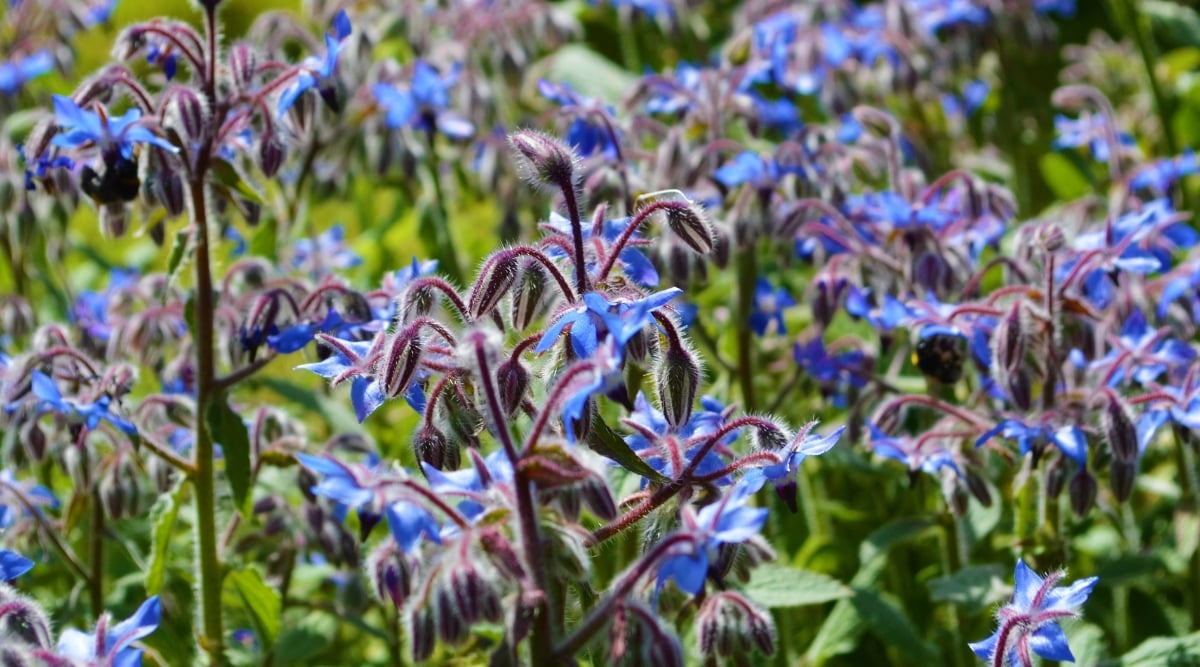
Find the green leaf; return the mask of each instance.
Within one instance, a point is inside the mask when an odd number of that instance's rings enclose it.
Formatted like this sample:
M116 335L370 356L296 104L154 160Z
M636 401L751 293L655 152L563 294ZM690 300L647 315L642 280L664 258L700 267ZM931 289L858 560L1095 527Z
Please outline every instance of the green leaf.
M162 589L168 557L168 548L170 544L173 530L179 510L180 498L185 488L184 480L181 478L175 489L161 494L156 500L150 511L150 520L153 526L152 550L149 557L145 579L146 595L157 595Z
M1200 15L1195 10L1180 3L1176 0L1142 0L1139 4L1139 8L1150 21L1159 42L1174 46L1200 46Z
M258 571L252 568L232 570L226 575L225 586L230 586L235 590L249 614L256 633L264 646L273 645L280 631L281 621L280 617L282 608L279 593L264 582Z
M743 592L749 599L767 608L774 609L819 604L851 596L854 592L842 583L823 574L779 564L766 564L753 569L750 582L744 587Z
M613 103L623 97L634 84L637 77L617 65L602 55L582 45L572 44L564 46L545 59L534 65L534 69L544 70L543 78L556 83L567 83L582 95Z
M187 255L187 251L189 244L190 235L186 227L177 231L174 237L168 261L167 275L170 282L173 282L179 269L182 265L184 259Z
M256 257L277 258L278 224L274 218L269 217L255 227L248 244L248 254Z
M933 664L938 662L938 654L934 647L922 639L916 628L902 610L901 606L892 598L868 589L856 589L856 595L849 600L863 618L868 629L874 635L886 646L899 652L906 658L903 662L907 664Z
M206 420L214 441L222 446L226 475L229 481L235 505L242 514L248 514L248 506L251 477L250 444L248 433L242 418L229 406L224 395L212 399L207 411Z
M962 525L969 545L974 545L980 543L994 530L1001 520L1004 504L997 499L1001 497L996 487L990 482L983 480L993 500L990 506L986 506L979 502L973 495L969 497L968 510L964 518Z
M929 581L932 600L938 602L949 602L973 609L981 609L1005 599L1011 591L1011 586L1006 583L1004 568L998 565L987 565L966 567L951 575L936 578Z
M1059 152L1050 152L1043 155L1039 161L1040 170L1046 183L1054 192L1057 199L1061 201L1072 201L1092 191L1093 186L1089 175L1064 154Z
M665 477L656 471L637 455L621 437L611 429L603 419L597 416L593 421L584 440L595 451L619 464L626 469L653 481L660 482L666 481Z
M230 190L239 194L244 198L259 204L263 202L261 194L253 187L247 181L235 166L224 160L215 160L212 164L212 172L216 181Z
M1193 665L1200 664L1200 632L1176 638L1157 637L1147 640L1120 658L1101 663L1102 667L1157 667L1165 665Z
M294 627L290 628L280 636L274 648L275 664L279 665L302 664L310 664L311 660L329 647L337 633L337 620L328 614L318 613L305 615Z

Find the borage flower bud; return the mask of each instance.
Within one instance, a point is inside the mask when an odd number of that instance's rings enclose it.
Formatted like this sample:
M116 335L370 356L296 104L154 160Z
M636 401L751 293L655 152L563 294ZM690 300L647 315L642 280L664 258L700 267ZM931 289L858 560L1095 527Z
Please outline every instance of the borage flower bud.
M35 654L32 648L18 645L16 646L9 645L0 647L0 667L42 667L48 664L44 657ZM0 636L4 636L1 631ZM43 650L49 650L48 647Z
M420 332L420 326L404 328L396 333L389 344L382 364L378 370L382 371L379 380L386 396L394 398L405 394L420 365L424 347Z
M258 164L261 171L266 177L271 178L277 174L283 163L286 156L286 147L271 134L265 134L259 141L258 152Z
M508 135L508 141L517 164L518 174L535 188L556 189L565 189L574 188L575 168L578 158L570 146L557 138L547 134L533 130L519 130Z
M257 54L254 48L248 44L243 42L233 45L228 51L229 69L235 87L239 90L245 91L250 87L253 80L257 62Z
M1088 513L1094 504L1097 496L1098 486L1094 477L1087 470L1080 470L1072 479L1069 485L1069 495L1071 506L1077 516L1082 517Z
M411 651L413 662L423 662L431 656L436 644L437 633L434 619L432 606L428 604L413 604L407 616L408 643Z
M1126 408L1117 397L1110 395L1105 411L1103 420L1106 437L1115 458L1118 462L1129 463L1136 461L1138 454L1138 440L1136 428Z
M579 485L579 490L582 501L597 517L605 521L610 521L616 518L618 513L614 497L608 483L597 474Z
M993 355L994 362L1006 375L1017 372L1022 366L1025 357L1026 345L1026 337L1023 331L1023 308L1018 302L997 324L992 337Z
M412 590L413 578L413 566L394 540L386 540L368 554L365 568L372 590L381 602L390 602L397 608L401 608Z
M507 415L511 418L516 414L524 399L530 384L530 373L527 367L517 359L510 357L501 364L496 372L496 377L501 403Z
M29 647L48 650L52 648L49 620L45 612L34 602L0 583L0 638L7 645L18 643Z
M201 95L190 88L183 86L175 86L167 93L172 96L172 100L169 112L172 123L184 138L186 145L193 145L202 140L208 128L209 116L208 107Z
M503 250L494 254L485 261L473 286L468 299L468 309L473 318L478 319L490 313L510 290L517 279L520 267L518 257L511 251Z
M670 206L663 211L669 228L677 236L690 248L698 254L707 255L713 251L714 245L714 231L700 207L689 203L685 204L681 203L677 206Z
M965 476L965 481L967 488L974 497L985 507L991 507L993 500L989 489L981 476L976 472L969 469Z
M776 629L770 614L758 608L740 594L732 591L719 591L705 598L697 613L695 624L700 651L710 658L718 656L727 658L739 653L749 653L753 648L768 656L774 654L776 638Z
M483 424L483 417L470 398L466 394L460 383L455 382L447 385L439 403L452 445L456 448L462 446L478 448L480 444L478 436Z
M439 470L456 470L461 463L460 448L456 445L451 445L443 432L431 425L423 425L413 433L413 450L417 460L426 463ZM424 467L420 468L424 473Z
M511 303L510 319L514 328L519 331L526 331L542 310L546 284L550 279L544 267L534 261L528 261L522 268L520 278L515 287Z
M477 532L478 543L493 565L497 568L506 576L514 580L521 580L525 578L526 574L520 558L510 541L498 530L494 528L484 528Z
M697 357L688 350L676 339L669 344L665 352L660 356L655 373L655 382L661 410L668 424L674 428L679 428L687 423L691 415L698 385L701 379L701 368Z
M612 664L650 665L657 667L684 667L683 653L678 639L659 615L642 603L627 599L617 610L610 631L610 656Z

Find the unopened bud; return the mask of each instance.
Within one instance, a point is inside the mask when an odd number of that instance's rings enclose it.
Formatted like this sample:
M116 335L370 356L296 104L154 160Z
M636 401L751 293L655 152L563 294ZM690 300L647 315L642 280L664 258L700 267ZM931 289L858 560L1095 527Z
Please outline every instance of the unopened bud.
M1071 506L1077 516L1082 517L1086 515L1093 506L1097 496L1098 486L1094 477L1087 470L1080 470L1072 479L1069 485L1069 495Z
M49 650L52 646L49 621L46 614L39 605L0 584L0 639L5 640L5 644L15 643L29 647Z
M579 485L581 498L591 512L603 521L611 521L617 517L617 507L610 488L603 478L596 476Z
M189 88L177 85L174 90L171 112L176 128L184 138L188 144L201 141L207 131L208 119L208 108L200 94Z
M398 609L402 607L412 589L412 569L406 557L393 540L385 540L380 546L371 551L367 558L366 571L374 593L381 602L390 602Z
M927 291L933 292L937 291L948 272L948 268L944 259L935 253L925 252L915 261L913 273L915 281Z
M408 616L407 628L408 632L408 642L412 655L412 661L418 663L426 661L431 656L436 644L436 632L432 608L429 604L414 605Z
M1134 463L1138 456L1138 441L1136 428L1125 407L1116 397L1110 397L1104 415L1104 423L1106 435L1115 459L1120 462L1127 463Z
M982 477L976 472L969 470L965 477L965 482L968 489L973 496L985 507L991 507L993 500L988 488Z
M380 383L386 396L394 398L405 394L420 365L424 347L419 328L415 326L403 329L395 334L389 344L381 369Z
M1020 410L1027 411L1032 407L1032 383L1029 371L1025 368L1020 368L1010 375L1007 388L1008 392L1014 403Z
M257 63L257 54L253 47L245 43L239 43L230 48L228 56L230 71L235 87L245 92L252 84Z
M655 374L656 386L661 410L668 424L674 428L680 428L687 423L691 415L698 385L701 379L701 369L698 361L694 355L680 345L669 345L661 357Z
M529 328L542 309L546 283L551 280L544 267L537 263L530 261L525 264L522 270L520 278L515 287L511 304L511 321L514 328L519 331L524 331Z
M277 174L283 163L286 156L286 148L271 135L264 135L259 142L258 151L258 158L259 168L267 178L272 178Z
M509 418L513 417L519 409L525 397L530 384L530 374L526 366L517 359L509 358L498 367L496 373L496 380L502 406Z
M454 470L458 468L461 462L460 448L449 443L444 433L432 425L424 425L415 431L413 437L413 449L417 460L426 463L439 470Z
M705 598L697 614L695 623L700 649L708 657L732 657L736 653L746 653L754 649L768 656L774 654L776 638L775 626L770 614L758 608L740 594L732 591L719 591Z
M510 290L516 281L519 271L519 262L517 256L510 251L501 251L486 260L479 276L476 280L469 296L468 309L472 316L477 319L491 312Z
M713 239L714 235L712 227L699 207L688 203L679 203L680 205L667 207L664 212L667 223L673 233L695 252L702 255L707 255L713 251L714 243Z
M526 575L522 562L512 544L501 532L494 528L484 528L478 532L478 543L489 557L490 562L496 567L507 577L518 580L523 579Z
M571 147L558 138L533 130L519 130L508 135L508 142L515 158L520 176L536 188L553 188L566 189L574 187L575 167L578 159Z

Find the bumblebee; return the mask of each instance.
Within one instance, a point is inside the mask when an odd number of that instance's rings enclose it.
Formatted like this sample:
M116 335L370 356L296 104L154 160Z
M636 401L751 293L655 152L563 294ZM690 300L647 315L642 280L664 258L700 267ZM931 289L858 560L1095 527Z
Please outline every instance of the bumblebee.
M962 337L946 333L935 333L919 339L912 357L913 364L926 376L948 385L956 383L962 377L965 358Z
M103 173L98 173L90 166L84 166L81 173L81 190L99 204L108 204L133 201L138 195L141 183L138 173L138 165L134 160L126 158L117 151L104 156L105 167Z

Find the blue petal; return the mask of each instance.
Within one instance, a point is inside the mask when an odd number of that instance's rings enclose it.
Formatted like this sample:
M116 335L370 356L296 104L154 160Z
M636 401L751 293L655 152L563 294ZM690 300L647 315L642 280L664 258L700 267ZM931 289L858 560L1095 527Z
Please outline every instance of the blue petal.
M1068 645L1066 637L1060 626L1056 623L1051 622L1043 625L1033 632L1029 637L1029 645L1033 652L1046 659L1063 662L1074 662L1074 657Z
M438 524L431 513L420 506L408 501L398 501L387 508L386 515L390 531L403 551L408 554L419 544L422 537L427 537L435 543L441 543L438 534Z
M7 550L0 550L0 581L6 582L14 580L30 570L34 565L33 561L26 558L15 552Z
M113 627L107 634L107 646L110 653L124 648L134 641L144 638L154 632L160 623L161 615L161 604L157 595L146 600L132 616Z
M385 401L386 396L376 381L359 376L354 378L351 389L351 401L360 424Z
M698 594L703 588L707 573L708 563L707 556L702 548L697 553L690 555L679 555L667 559L659 566L658 581L659 588L668 580L673 580L679 589L692 595Z
M1013 600L1013 606L1021 610L1029 610L1033 597L1042 586L1044 579L1027 566L1023 559L1018 559L1014 574L1015 588Z
M1059 428L1053 437L1053 441L1063 453L1081 465L1086 465L1087 459L1087 443L1083 431L1077 426L1072 425Z

